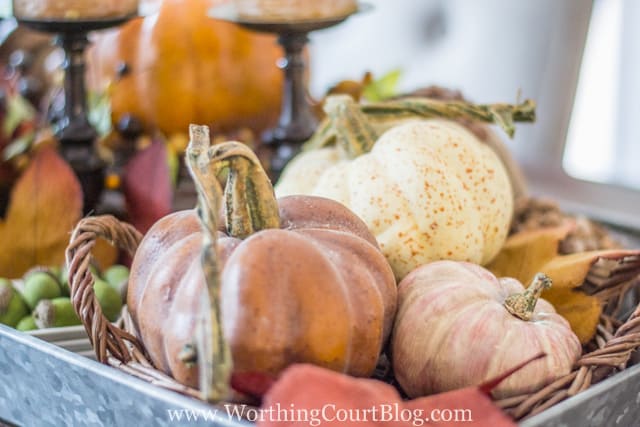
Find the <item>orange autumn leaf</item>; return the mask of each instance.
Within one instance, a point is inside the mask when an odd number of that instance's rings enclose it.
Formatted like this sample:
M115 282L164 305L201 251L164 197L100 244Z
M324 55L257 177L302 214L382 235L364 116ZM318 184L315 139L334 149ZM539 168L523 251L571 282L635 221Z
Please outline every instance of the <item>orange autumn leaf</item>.
M556 310L568 320L574 332L583 344L588 342L595 333L607 292L624 285L640 275L640 250L604 250L584 252L567 255L558 255L558 249L560 243L572 229L571 222L560 226L520 232L510 237L499 254L487 268L499 277L513 277L525 284L529 284L537 272L542 272L551 278L553 284L551 288L543 292L543 298L553 304Z
M34 265L61 265L64 259L64 253L72 228L80 218L82 213L82 191L76 176L67 164L57 153L53 147L43 147L35 155L28 167L16 183L12 191L9 206L5 218L0 221L0 240L2 247L0 251L0 276L12 278L20 277Z

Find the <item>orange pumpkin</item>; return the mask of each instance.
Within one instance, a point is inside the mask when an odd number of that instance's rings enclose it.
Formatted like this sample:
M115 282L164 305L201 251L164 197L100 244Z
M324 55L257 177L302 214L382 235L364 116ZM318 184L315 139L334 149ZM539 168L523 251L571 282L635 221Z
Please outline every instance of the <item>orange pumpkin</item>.
M164 0L157 14L131 21L114 32L106 33L97 39L90 54L88 75L91 87L100 87L106 82L112 82L111 99L114 122L126 114L132 114L141 120L148 129L159 129L167 134L186 132L190 122L211 123L216 131L225 131L244 126L259 130L275 123L279 110L283 75L275 63L282 53L274 37L250 32L237 26L207 17L210 7L223 2L219 0ZM127 65L127 72L121 73L122 64Z
M220 269L220 315L224 337L230 348L235 372L261 372L275 374L294 363L306 362L359 376L371 375L383 346L390 333L396 306L396 286L392 271L364 223L343 205L328 199L306 196L292 196L276 201L271 185L257 158L246 146L232 142L214 146L206 155L210 157L208 181L198 183L210 189L218 186L215 176L228 169L225 203L227 231L218 233L216 262ZM198 345L194 339L198 316L203 313L202 302L207 300L206 270L201 261L203 234L195 210L174 213L157 222L141 242L133 262L128 291L128 307L143 343L155 365L183 383L193 386L198 385L198 368L193 357L184 359L185 351Z

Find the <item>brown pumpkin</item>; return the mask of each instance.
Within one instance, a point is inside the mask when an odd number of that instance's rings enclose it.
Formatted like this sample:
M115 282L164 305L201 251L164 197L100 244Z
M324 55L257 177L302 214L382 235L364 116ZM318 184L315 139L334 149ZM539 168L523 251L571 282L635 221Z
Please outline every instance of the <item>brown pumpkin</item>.
M111 81L111 104L114 122L127 113L136 116L150 129L159 129L167 134L182 133L192 121L215 124L215 130L225 131L244 126L261 129L275 122L279 108L283 74L275 64L282 53L274 37L250 32L237 26L208 17L209 8L223 2L219 0L163 0L158 13L128 23L116 31L98 37L90 54L88 75L91 86L100 87ZM126 64L126 72L121 73L123 64Z
M209 181L198 184L210 189L218 185L215 177L228 169L225 202L227 232L219 232L217 244L217 262L221 271L220 300L222 329L231 351L235 372L254 372L277 373L292 363L307 362L358 376L368 376L373 372L383 345L390 333L396 306L396 287L392 271L364 223L344 206L328 199L304 196L292 196L276 201L271 185L253 152L241 144L232 142L214 146L206 154L211 158ZM128 293L128 305L139 334L155 365L183 383L194 386L199 382L197 365L185 361L192 352L198 315L202 312L202 301L207 300L206 285L200 256L204 237L195 211L182 211L170 215L157 222L143 239L133 262Z

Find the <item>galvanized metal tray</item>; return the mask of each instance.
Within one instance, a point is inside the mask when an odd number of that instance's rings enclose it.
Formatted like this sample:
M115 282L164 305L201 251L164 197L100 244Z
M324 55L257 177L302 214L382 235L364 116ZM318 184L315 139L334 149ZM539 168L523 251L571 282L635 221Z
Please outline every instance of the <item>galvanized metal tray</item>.
M0 422L32 427L55 426L178 426L182 425L218 427L247 426L252 424L242 420L224 406L215 406L157 387L90 359L70 352L57 346L4 326L0 324ZM640 417L640 363L522 423L523 427L574 427L636 426Z
M640 364L637 364L591 387L585 391L554 406L536 416L522 422L521 427L635 427L640 425Z
M29 427L93 426L122 427L139 426L193 426L224 427L250 425L233 416L228 416L225 407L213 407L195 399L162 389L90 359L68 351L60 347L7 327L0 324L0 422Z

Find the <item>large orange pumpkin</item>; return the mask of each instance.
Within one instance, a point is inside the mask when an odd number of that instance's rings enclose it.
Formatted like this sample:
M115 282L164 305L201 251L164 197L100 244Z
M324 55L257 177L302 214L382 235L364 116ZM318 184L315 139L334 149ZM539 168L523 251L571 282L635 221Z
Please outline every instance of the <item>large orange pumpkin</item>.
M134 20L117 30L98 37L90 53L88 74L90 85L96 87L112 81L111 100L114 121L129 113L140 119L148 129L156 128L166 133L185 133L190 122L210 123L216 131L224 131L245 125L258 130L275 123L279 111L283 75L275 63L282 53L274 37L250 32L237 26L210 18L206 15L213 5L223 3L219 0L164 0L157 14ZM126 72L122 73L122 64L126 64Z
M256 156L241 143L225 143L216 146L206 153L211 162L207 182L195 181L207 189L217 188L216 173L228 169L225 206L227 231L218 235L214 271L220 270L220 315L225 339L229 346L235 372L261 372L275 374L296 362L312 363L361 377L372 374L383 346L390 333L396 306L396 286L392 271L364 223L343 205L328 199L306 196L292 196L276 201L271 185ZM156 223L141 242L132 265L127 302L139 335L155 365L183 383L194 386L198 385L198 366L184 356L185 350L198 345L195 339L198 319L202 314L202 301L207 301L206 264L201 263L203 235L195 210L175 212ZM215 206L208 211L217 212Z

